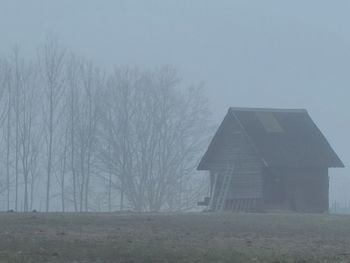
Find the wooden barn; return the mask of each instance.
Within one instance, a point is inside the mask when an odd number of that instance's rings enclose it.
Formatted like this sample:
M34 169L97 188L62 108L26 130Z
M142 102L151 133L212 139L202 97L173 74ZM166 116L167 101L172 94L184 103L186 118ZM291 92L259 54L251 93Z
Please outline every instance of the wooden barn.
M209 171L210 179L210 196L198 205L206 205L210 211L256 211L287 210L318 213L328 212L329 204L329 186L328 167L344 167L344 165L321 132L304 109L264 109L242 108L230 108L199 164L198 169Z

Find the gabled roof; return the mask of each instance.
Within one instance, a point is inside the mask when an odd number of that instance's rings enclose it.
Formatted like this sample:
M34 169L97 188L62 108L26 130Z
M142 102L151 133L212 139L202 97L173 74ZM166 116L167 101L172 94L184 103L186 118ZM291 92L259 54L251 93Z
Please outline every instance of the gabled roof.
M344 165L321 132L312 120L305 109L287 109L243 108L230 108L227 115L219 129L224 129L224 122L232 121L232 117L237 121L248 138L254 146L265 165L271 167L344 167ZM220 136L220 132L217 132L209 146L198 167L199 170L206 170L208 165L215 154L217 136Z

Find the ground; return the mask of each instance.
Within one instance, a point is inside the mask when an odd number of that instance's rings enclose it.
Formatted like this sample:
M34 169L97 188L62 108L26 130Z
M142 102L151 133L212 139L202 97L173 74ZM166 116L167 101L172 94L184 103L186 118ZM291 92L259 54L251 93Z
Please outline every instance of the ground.
M66 214L54 213L50 214L36 213L25 214L17 213L1 213L0 218L0 262L76 262L211 262L350 262L350 216L289 214L223 214L201 213L177 214L132 214L128 213L96 214Z

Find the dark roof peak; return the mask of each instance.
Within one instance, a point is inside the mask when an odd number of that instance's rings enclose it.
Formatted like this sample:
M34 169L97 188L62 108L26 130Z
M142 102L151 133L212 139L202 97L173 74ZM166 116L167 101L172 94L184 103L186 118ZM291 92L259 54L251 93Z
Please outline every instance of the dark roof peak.
M266 112L291 113L308 113L306 109L296 109L278 108L262 108L244 107L231 107L230 106L229 111L235 111L254 112Z

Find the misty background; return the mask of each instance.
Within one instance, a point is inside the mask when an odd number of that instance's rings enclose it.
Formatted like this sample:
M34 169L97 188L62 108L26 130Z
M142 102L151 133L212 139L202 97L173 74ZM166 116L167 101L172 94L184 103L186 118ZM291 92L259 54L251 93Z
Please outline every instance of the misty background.
M44 42L47 34L55 34L64 46L82 56L89 58L108 71L115 65L129 65L145 69L169 65L176 68L184 84L205 83L205 94L209 100L214 123L220 124L229 106L256 107L305 108L327 138L346 166L349 166L350 150L348 137L350 125L350 112L348 108L350 81L350 2L343 0L334 2L326 1L214 1L204 0L182 1L94 1L80 0L42 1L34 0L30 1L0 0L0 56L8 55L16 44L21 48L21 55L31 57L36 56L37 50ZM330 169L330 201L350 202L348 191L350 184L349 169Z

